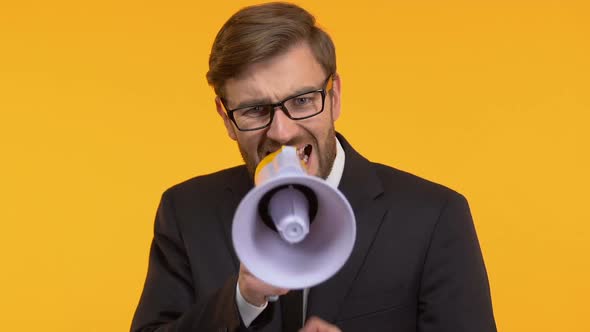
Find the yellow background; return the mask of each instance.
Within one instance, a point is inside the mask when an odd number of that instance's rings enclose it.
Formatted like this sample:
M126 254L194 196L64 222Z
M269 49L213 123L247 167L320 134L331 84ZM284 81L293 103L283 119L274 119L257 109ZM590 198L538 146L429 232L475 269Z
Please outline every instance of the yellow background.
M127 331L144 282L155 211L162 191L179 181L242 162L215 112L212 92L205 80L209 50L217 30L233 12L252 1L0 1L0 267L0 324L2 331ZM490 277L497 324L501 331L589 331L590 267L589 151L590 97L590 6L588 1L457 1L300 1L332 35L337 45L340 74L343 80L343 113L336 126L365 156L450 186L465 194L470 201Z

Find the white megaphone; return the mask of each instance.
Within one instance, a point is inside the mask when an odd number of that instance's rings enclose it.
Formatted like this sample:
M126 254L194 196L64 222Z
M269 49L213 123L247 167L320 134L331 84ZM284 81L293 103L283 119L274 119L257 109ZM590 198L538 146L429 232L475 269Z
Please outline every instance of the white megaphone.
M350 205L342 193L322 179L308 174L294 147L285 146L269 155L260 162L255 173L255 186L241 201L234 215L232 230L232 237L234 248L240 260L254 276L271 285L289 289L301 289L311 287L325 281L337 272L346 262L352 251L356 236L356 227L354 214Z

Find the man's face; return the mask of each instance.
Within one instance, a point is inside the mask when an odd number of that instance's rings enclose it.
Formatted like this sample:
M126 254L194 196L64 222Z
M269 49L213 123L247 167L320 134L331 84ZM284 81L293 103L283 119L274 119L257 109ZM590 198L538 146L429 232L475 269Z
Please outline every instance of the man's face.
M309 174L325 178L329 175L336 155L336 144L334 124L340 113L340 78L335 76L332 93L327 93L323 112L311 118L300 120L290 120L280 108L276 108L273 121L268 128L252 131L239 131L228 117L218 97L216 101L217 111L223 119L229 136L237 142L242 156L251 175L260 161L267 155L277 150L283 145L296 146L302 155L308 154L307 166ZM251 65L241 77L228 80L225 86L225 101L228 108L233 109L240 105L275 103L303 91L309 91L323 88L327 75L321 66L315 59L309 46L305 43L295 45L283 54L266 61Z

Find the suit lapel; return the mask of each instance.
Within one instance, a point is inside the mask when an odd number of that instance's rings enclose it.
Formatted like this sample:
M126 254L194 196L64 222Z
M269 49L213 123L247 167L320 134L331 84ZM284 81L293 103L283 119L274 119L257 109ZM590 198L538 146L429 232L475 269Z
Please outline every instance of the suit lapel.
M327 281L311 289L309 293L307 316L318 316L325 320L332 321L337 317L341 304L345 298L357 274L363 263L385 214L388 209L377 198L383 191L381 184L369 162L355 151L342 136L337 135L346 153L345 167L339 188L349 201L355 214L357 229L357 235L354 248L348 261L338 273Z
M236 273L239 271L239 262L233 246L231 231L234 214L241 200L253 186L253 183L249 175L245 166L236 168L230 177L228 177L228 182L223 194L223 199L219 202L219 206L217 208L219 217L220 217L226 243L231 253Z

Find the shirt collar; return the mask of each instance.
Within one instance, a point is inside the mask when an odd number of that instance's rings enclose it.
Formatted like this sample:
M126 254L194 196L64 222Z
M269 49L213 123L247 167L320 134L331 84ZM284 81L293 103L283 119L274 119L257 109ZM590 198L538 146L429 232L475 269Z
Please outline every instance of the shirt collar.
M326 180L328 184L335 188L338 187L343 174L345 159L345 154L343 149L338 139L335 136L336 144L337 148L336 155L332 168Z

